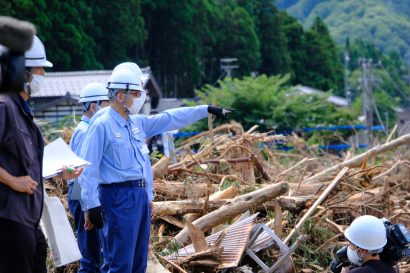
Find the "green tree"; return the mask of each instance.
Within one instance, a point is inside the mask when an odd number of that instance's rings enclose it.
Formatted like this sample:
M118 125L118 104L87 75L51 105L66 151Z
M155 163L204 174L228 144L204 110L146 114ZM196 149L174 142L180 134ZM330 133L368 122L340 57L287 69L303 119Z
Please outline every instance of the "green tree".
M96 54L98 59L106 69L111 69L118 64L125 61L133 61L141 65L146 64L145 60L141 59L142 54L141 51L147 36L147 32L145 28L143 17L141 15L141 0L118 0L112 1L88 0L87 3L93 11L92 16L95 26L89 29L96 44Z
M1 14L12 16L19 19L30 21L36 25L38 34L45 44L48 57L54 64L54 70L67 70L96 69L101 68L101 64L97 60L95 53L96 45L87 30L94 28L94 23L91 16L92 10L87 4L85 0L52 1L39 0L34 2L32 1L19 0L15 1L7 0L2 3Z
M291 73L292 77L291 79L293 84L304 84L306 76L306 64L309 58L306 51L307 47L305 32L302 26L295 18L290 16L285 12L282 11L280 14L282 18L283 26L283 30L286 36L287 42L288 40L287 48L290 55L291 64Z
M306 73L305 84L325 91L333 89L337 94L339 90L338 87L342 86L343 73L343 69L337 54L337 48L328 31L327 27L321 19L317 17L315 22L312 26L306 33L306 41L307 49L306 53L309 59L306 63Z
M259 0L255 2L254 15L257 32L260 41L261 61L259 72L265 74L272 75L289 73L291 69L291 59L288 47L288 43L282 20L284 19L280 14L271 0Z
M328 125L347 124L353 121L355 117L346 109L338 108L326 101L329 94L323 93L305 95L300 93L295 89L289 85L289 75L281 76L271 76L261 75L254 78L250 77L245 77L242 79L235 79L227 78L219 82L219 87L215 87L207 85L201 89L196 91L199 101L194 102L198 104L209 104L211 103L236 110L231 114L231 118L241 123L246 130L255 125L259 125L261 131L266 131L274 129L279 130L287 130L299 128L323 125ZM199 123L195 129L206 129L206 122Z
M213 45L215 40L214 35L210 28L211 24L215 17L216 8L212 2L205 0L195 1L197 0L179 1L164 0L155 2L151 1L143 1L143 12L149 35L145 48L150 63L156 76L164 90L170 90L169 95L188 97L193 95L193 89L201 83L203 78L204 64L203 59L207 56Z
M257 71L260 65L261 60L260 47L260 43L252 16L243 8L236 4L236 1L221 1L218 6L221 12L222 17L219 23L216 27L219 31L216 32L216 45L214 53L217 58L231 57L238 58L239 67L235 72L237 76L249 75L253 71Z

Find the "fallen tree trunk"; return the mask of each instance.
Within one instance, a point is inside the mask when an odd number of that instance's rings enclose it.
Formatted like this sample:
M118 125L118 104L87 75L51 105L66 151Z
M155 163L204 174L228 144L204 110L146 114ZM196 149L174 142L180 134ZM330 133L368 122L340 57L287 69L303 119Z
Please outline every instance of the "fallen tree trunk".
M233 218L249 209L256 207L268 201L272 200L288 191L288 184L284 182L274 184L244 195L239 196L218 209L207 214L193 222L194 225L205 232L218 225ZM175 240L184 245L189 241L188 228L185 228L175 236Z
M302 196L306 196L317 195L320 191L326 187L327 186L323 183L319 183L305 184L298 185L298 183L289 183L289 187L293 197Z
M279 198L278 197L277 201L280 206L283 210L287 210L295 214L298 213L304 209L311 204L311 200L315 198L315 196L305 196L301 197L295 196L289 197L283 196ZM273 203L272 205L276 205L273 202L267 202L269 203Z
M154 164L152 168L153 172L154 179L159 179L163 177L168 171L168 167L170 164L170 158L163 156L158 162Z
M361 154L350 159L335 165L327 169L326 169L319 173L305 180L304 183L310 183L325 175L338 170L342 168L347 167L353 168L361 166L364 160L368 160L369 159L377 156L385 152L406 144L410 144L410 133L400 137L392 141L382 145L379 145Z
M157 197L161 197L166 200L187 199L197 199L206 196L208 184L206 183L192 183L172 182L168 182L160 180L155 180L154 187L155 192ZM211 193L217 192L219 189L219 184L211 184Z
M165 216L179 215L183 215L187 213L196 213L203 212L204 201L184 200L179 201L164 201L154 202L154 216L158 217ZM226 204L227 200L217 200L213 201L208 201L207 206L209 210L213 210L217 209Z
M213 201L220 200L230 199L234 197L238 194L239 190L239 186L232 186L224 190L216 192L209 197L209 201ZM198 218L201 217L202 214L197 213L193 213L191 214L187 214L184 218L189 221L192 222Z

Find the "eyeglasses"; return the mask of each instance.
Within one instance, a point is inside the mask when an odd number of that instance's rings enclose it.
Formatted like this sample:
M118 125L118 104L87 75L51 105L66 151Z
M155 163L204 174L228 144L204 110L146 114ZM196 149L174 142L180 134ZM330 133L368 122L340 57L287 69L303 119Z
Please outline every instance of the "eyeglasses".
M141 97L142 93L145 93L145 91L135 90L130 90L129 92L129 96L130 95L137 98ZM126 94L126 92L124 91L122 92Z

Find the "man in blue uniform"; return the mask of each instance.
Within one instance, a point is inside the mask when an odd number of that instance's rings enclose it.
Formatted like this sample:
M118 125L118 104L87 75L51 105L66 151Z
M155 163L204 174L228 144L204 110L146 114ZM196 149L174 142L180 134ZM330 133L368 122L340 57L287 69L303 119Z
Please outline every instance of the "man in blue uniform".
M100 245L100 237L97 229L85 230L84 227L84 217L79 200L80 198L80 188L77 180L70 180L69 183L68 202L68 206L74 218L78 244L82 257L80 264L79 272L95 273L100 272L100 254L101 250ZM83 115L80 122L75 129L72 136L70 144L71 149L78 155L80 155L81 150L89 124L91 118L98 110L109 105L108 91L103 84L96 82L92 82L83 87L80 94L80 99L79 101L82 105Z
M113 71L108 84L110 103L110 107L90 125L81 153L82 157L92 163L85 171L84 175L79 178L82 191L81 195L84 207L88 211L84 213L86 229L103 227L104 236L107 244L108 272L128 273L133 272L143 273L146 269L150 227L150 217L152 208L153 192L153 178L148 148L145 142L146 138L170 130L179 129L205 117L210 113L225 118L226 110L218 107L205 105L194 107L179 108L166 111L160 114L151 116L136 115L144 103L146 96L139 73L120 68Z

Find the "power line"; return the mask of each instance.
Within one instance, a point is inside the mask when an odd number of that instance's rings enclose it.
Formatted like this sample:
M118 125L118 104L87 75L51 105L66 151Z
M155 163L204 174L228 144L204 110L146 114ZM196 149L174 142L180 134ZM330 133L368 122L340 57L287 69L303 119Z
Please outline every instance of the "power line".
M404 99L409 100L410 100L408 96L408 95L405 94L395 83L391 77L389 73L384 67L381 61L378 62L380 63L378 63L384 72L386 73L389 80L393 86L404 98Z
M381 126L382 125L385 129L384 131L386 135L387 135L387 128L384 124L382 120L378 109L374 99L373 98L372 102L376 115L377 118Z
M384 88L383 89L379 83L375 82L374 88L375 86L377 89L377 90L381 91L388 96L391 100L395 100L395 98L393 98Z
M349 106L351 102L351 94L348 81L348 73L349 75L348 67L348 63L350 60L349 54L347 50L345 50L344 55L344 88L345 98L347 99Z
M362 102L363 106L362 110L364 115L366 119L367 133L368 143L370 147L372 143L372 137L373 115L373 109L374 111L373 102L373 84L372 63L370 59L360 58L359 61L361 69L361 74L362 96Z

